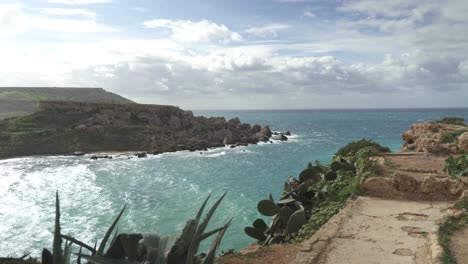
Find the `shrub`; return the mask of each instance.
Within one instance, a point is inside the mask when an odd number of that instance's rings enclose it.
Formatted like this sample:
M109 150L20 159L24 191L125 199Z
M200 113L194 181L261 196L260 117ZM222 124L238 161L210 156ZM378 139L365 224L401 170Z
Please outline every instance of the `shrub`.
M461 129L463 130L458 130L449 132L442 134L441 138L441 142L444 143L452 143L456 142L459 136L465 132L467 132L468 130L467 130Z
M348 156L352 156L358 153L358 151L364 148L368 147L372 147L379 153L391 152L390 151L390 149L381 145L374 141L363 138L364 139L350 143L344 147L338 150L339 151L335 154L338 156L342 156L346 157Z
M444 171L448 173L450 175L456 177L464 176L468 176L468 155L466 154L460 156L456 158L452 157L447 158L445 161L445 166Z
M448 124L464 126L466 125L465 122L464 118L458 117L447 117L437 121L435 122L440 123Z

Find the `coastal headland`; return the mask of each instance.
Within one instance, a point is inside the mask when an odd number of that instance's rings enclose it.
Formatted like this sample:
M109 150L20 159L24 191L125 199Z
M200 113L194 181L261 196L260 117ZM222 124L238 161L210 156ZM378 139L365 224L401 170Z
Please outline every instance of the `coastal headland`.
M154 154L184 150L196 151L214 147L255 144L261 141L266 142L271 139L288 140L285 135L274 135L268 126L252 125L243 123L237 118L227 120L223 117L208 117L194 116L192 112L183 110L175 106L161 105L123 104L62 101L39 101L38 111L28 115L5 119L0 121L0 158L31 155L48 155L79 154L92 152L113 151L125 151L146 152Z

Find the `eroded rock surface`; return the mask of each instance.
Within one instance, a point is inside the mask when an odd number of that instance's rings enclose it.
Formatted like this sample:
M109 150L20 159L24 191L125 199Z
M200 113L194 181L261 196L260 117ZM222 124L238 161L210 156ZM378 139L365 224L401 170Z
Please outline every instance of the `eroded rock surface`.
M430 121L412 125L410 129L402 134L402 138L404 141L402 148L403 151L407 151L426 152L440 154L456 154L463 150L468 149L468 134L463 134L458 137L458 140L454 140L453 142L444 142L443 139L444 135L451 132L468 130L468 128L464 126L441 123Z

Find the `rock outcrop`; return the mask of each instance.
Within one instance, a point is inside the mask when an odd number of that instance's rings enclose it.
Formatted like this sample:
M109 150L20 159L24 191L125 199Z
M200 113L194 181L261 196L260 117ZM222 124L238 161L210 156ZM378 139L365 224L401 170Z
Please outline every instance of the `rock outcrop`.
M404 151L427 152L437 154L455 154L468 150L468 134L462 131L468 131L466 126L448 124L429 121L428 122L420 123L412 125L410 129L402 134L402 138L404 142L402 149ZM453 140L448 140L450 134L455 135ZM464 133L457 137L457 132Z
M238 118L227 120L223 117L208 117L194 116L191 111L186 111L174 106L156 105L91 103L55 101L40 102L39 111L29 116L9 119L0 122L0 152L0 157L7 157L29 155L60 154L66 154L78 151L86 152L101 151L143 151L151 153L158 153L182 150L204 150L211 147L219 147L228 144L244 145L249 144L254 144L260 141L268 141L271 136L271 132L268 126L264 127L242 123ZM20 136L12 131L24 122L28 122L28 127L22 131Z

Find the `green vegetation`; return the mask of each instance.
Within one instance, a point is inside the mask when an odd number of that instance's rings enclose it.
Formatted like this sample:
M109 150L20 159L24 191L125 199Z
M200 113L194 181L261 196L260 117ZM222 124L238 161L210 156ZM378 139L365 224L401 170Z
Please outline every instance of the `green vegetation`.
M50 100L61 101L74 101L85 102L108 103L130 104L135 103L127 99L116 94L111 93L99 88L0 88L0 119L31 114L37 110L39 101L46 101Z
M299 241L310 236L342 208L348 199L358 194L361 180L372 175L379 175L383 168L374 157L391 150L374 142L363 139L349 144L338 151L330 165L324 165L316 161L315 165L309 163L308 167L298 175L298 179L291 177L285 183L284 191L279 201L275 203L270 193L268 199L259 202L257 208L262 215L272 217L269 226L261 219L256 219L251 226L245 228L245 233L256 240L262 245L268 245L292 240Z
M455 125L466 126L464 118L458 117L448 117L435 121L438 123L450 124Z
M445 166L444 171L446 172L453 177L468 176L468 154L465 154L458 157L450 157L445 160Z
M36 112L30 115L5 119L0 121L0 157L6 157L28 155L68 154L78 150L83 151L115 150L142 149L146 149L149 143L143 140L147 138L145 128L137 129L131 126L124 126L120 127L112 126L104 126L91 130L83 131L75 128L76 125L83 123L89 118L93 116L93 113L85 113L72 111L65 113L50 110Z
M440 227L438 233L438 238L439 242L442 247L443 251L440 261L444 264L457 264L457 262L454 255L450 248L450 238L453 234L455 232L468 224L468 216L467 212L468 208L468 200L465 196L456 202L454 207L463 210L461 215L457 218L450 216L446 218Z
M215 262L216 252L226 231L231 223L231 219L223 226L210 231L206 231L209 222L217 208L224 198L226 194L224 194L212 205L203 221L201 217L211 195L207 197L196 215L195 219L189 219L182 233L179 237L162 237L154 233L149 233L117 234L117 230L108 247L106 246L119 220L123 214L126 207L123 208L106 233L99 246L96 251L96 246L91 246L75 238L68 236L62 234L60 220L60 202L57 192L56 197L56 207L53 246L52 252L44 248L42 254L42 264L69 264L72 252L72 245L76 245L80 247L76 262L80 264L83 259L95 264L136 264L140 263L149 264L163 264L167 263L176 264L211 264ZM201 242L210 237L217 234L207 254L198 252ZM17 263L38 263L34 260L8 259L5 263L0 257L0 263L10 264ZM89 251L90 255L82 254L83 250ZM64 248L62 248L62 240L65 240Z
M464 129L460 129L462 130L458 130L450 132L449 132L442 134L441 138L441 142L444 143L456 143L458 139L459 136L464 133L468 131L468 130Z
M336 156L345 157L354 156L360 150L367 147L374 147L377 151L381 153L390 152L390 148L382 146L379 144L371 140L367 140L364 138L360 140L350 143L337 151Z

